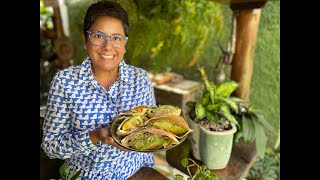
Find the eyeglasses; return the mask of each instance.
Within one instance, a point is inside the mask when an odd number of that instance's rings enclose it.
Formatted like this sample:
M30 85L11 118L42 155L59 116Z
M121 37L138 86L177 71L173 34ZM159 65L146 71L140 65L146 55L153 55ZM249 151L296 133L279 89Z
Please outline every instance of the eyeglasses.
M110 38L110 41L113 46L117 48L124 48L127 42L128 38L120 34L109 35L111 36L106 35L102 32L98 31L86 31L88 34L89 39L91 43L92 44L98 46L104 46L108 38Z

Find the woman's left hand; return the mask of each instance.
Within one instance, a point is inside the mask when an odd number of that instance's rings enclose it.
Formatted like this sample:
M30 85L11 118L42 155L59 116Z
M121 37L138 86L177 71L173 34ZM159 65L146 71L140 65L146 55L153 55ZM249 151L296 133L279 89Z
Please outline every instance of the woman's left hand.
M96 144L101 141L107 144L117 147L117 148L127 152L131 150L127 150L129 149L124 148L116 143L112 137L110 131L110 126L108 126L106 127L97 129L90 132L90 138L93 144Z

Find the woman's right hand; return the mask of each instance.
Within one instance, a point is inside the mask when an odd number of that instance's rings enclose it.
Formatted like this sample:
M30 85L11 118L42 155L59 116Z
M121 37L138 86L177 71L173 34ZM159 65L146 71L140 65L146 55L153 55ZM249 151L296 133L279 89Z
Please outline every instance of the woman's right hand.
M131 150L129 150L124 148L116 143L112 137L110 131L110 126L106 126L108 127L100 128L99 128L90 132L89 135L91 140L93 144L96 144L101 141L107 144L117 147L117 148L127 152Z

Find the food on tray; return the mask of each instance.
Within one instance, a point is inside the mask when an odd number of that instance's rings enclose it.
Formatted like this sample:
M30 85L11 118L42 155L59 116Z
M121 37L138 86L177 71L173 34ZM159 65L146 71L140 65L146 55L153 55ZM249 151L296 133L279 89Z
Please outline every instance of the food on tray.
M189 132L193 132L192 131L188 126L187 122L180 116L168 115L170 116L165 116L149 119L149 120L145 122L145 126L148 127L153 127L165 130L166 131L170 132L180 139L187 135Z
M160 129L152 128L141 128L140 130L132 133L121 140L121 143L126 147L133 148L139 150L145 150L156 149L165 148L170 146L173 144L178 144L179 142L175 137L175 136L168 132Z
M127 112L121 113L116 117L114 121L119 123L116 128L115 132L117 137L117 142L123 146L132 149L140 151L149 150L153 150L167 148L177 144L181 143L183 138L189 133L194 130L190 129L185 119L180 116L181 112L181 109L170 105L161 105L159 106L138 106Z

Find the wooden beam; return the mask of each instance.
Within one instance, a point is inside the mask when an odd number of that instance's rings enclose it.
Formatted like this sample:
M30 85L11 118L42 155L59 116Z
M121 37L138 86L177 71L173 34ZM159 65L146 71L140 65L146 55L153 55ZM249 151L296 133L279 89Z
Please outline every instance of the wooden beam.
M252 76L253 68L253 60L259 23L261 11L260 7L253 9L243 9L233 10L236 15L237 24L236 31L236 44L235 51L232 62L231 79L237 81L240 86L235 92L235 96L245 100L249 98L250 85Z

